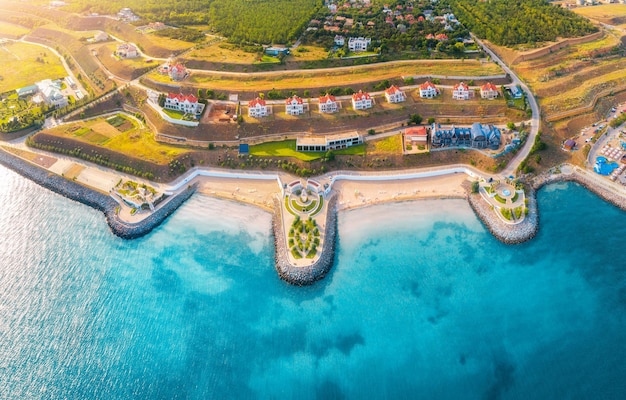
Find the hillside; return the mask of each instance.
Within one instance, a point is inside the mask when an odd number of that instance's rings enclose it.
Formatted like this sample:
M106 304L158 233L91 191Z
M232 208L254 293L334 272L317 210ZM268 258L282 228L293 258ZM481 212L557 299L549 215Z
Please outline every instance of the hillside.
M115 0L104 2L93 0L75 0L65 10L83 13L115 14L124 7L129 7L135 13L146 21L158 21L175 25L190 25L207 24L216 31L228 37L234 42L273 43L283 43L291 39L295 39L311 17L322 5L321 0L189 0L167 1L143 0Z
M499 45L510 46L521 44L532 44L550 41L554 41L558 38L565 38L581 36L598 31L596 27L586 19L570 11L542 0L520 0L516 1L504 0L492 0L488 2L483 2L472 0L448 0L451 8L459 20L474 33L479 37L490 41Z

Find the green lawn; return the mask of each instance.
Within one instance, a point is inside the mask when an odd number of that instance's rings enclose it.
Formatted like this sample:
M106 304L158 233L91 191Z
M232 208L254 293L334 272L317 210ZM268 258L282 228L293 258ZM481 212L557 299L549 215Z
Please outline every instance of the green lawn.
M162 110L165 114L174 119L183 119L184 113L176 110L166 109L167 108L162 108Z
M303 161L310 161L322 158L326 154L323 152L296 152L296 140L285 140L287 141L269 142L250 146L250 155L266 157L270 156L275 157L293 157ZM332 150L335 155L365 155L365 145L363 144L339 150Z

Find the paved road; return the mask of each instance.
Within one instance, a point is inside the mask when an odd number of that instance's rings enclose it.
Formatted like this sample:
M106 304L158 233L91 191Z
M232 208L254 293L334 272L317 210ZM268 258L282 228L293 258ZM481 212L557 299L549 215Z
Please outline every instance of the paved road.
M511 78L513 84L519 85L522 90L526 93L527 100L532 109L531 127L529 135L523 147L516 154L504 170L502 170L499 174L505 177L515 174L520 164L529 154L536 137L539 131L540 121L540 111L539 106L533 94L529 88L496 54L479 39L472 34L472 36L476 43L481 46L484 50Z

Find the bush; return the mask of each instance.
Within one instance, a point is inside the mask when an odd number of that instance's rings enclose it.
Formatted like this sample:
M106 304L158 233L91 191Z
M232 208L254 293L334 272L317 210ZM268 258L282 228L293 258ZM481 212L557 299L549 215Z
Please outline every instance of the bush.
M472 193L478 193L479 189L479 182L477 181L473 181L472 184L471 189Z

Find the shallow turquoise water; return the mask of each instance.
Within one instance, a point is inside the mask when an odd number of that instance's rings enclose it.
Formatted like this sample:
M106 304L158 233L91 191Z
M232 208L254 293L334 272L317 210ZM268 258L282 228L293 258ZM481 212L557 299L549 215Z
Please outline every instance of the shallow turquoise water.
M470 398L598 398L617 399L626 397L626 259L623 255L626 215L576 185L554 185L540 191L541 227L538 238L519 246L504 246L490 236L463 200L419 201L372 207L340 214L337 263L326 280L307 288L292 287L279 280L274 270L269 214L246 206L195 195L157 231L139 240L125 241L112 236L100 213L53 194L0 167L0 397L14 399L45 398L97 399L320 398Z

